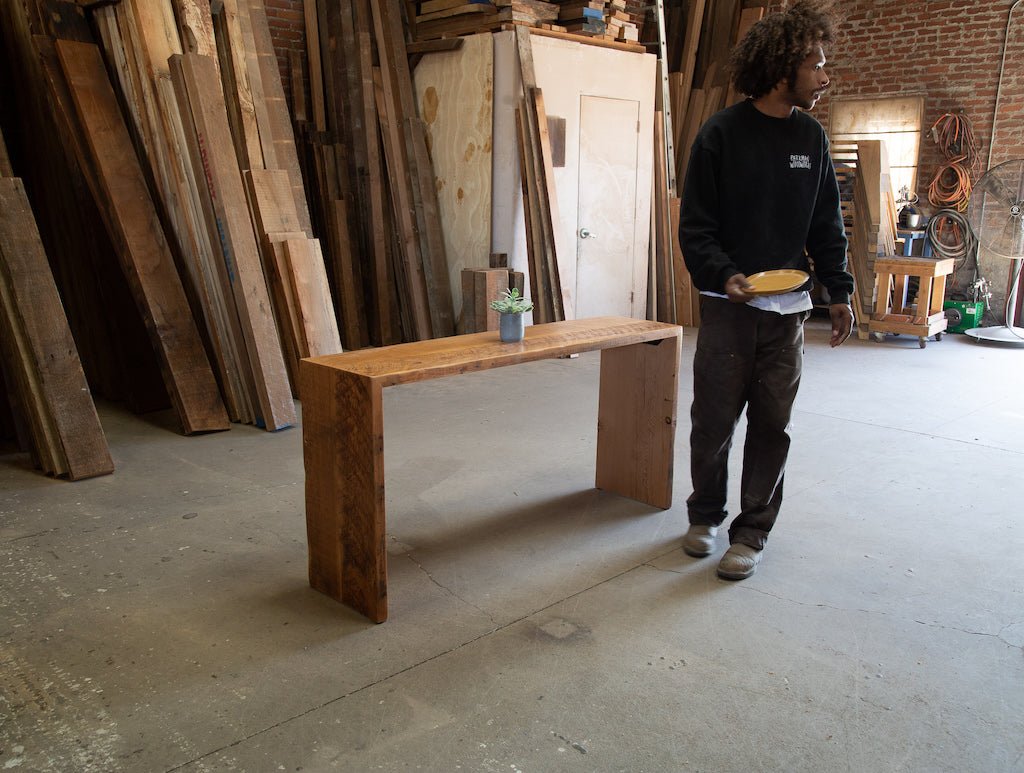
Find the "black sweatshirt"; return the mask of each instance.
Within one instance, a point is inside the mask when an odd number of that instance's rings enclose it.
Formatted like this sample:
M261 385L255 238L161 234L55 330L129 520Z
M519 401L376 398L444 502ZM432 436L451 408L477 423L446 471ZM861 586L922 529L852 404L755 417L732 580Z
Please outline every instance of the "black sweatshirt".
M696 288L723 294L725 281L734 274L750 275L764 270L789 268L810 271L805 250L813 261L816 277L827 290L832 303L848 303L854 280L846 270L847 243L839 203L839 191L824 129L814 118L796 109L785 119L766 116L747 100L717 113L701 127L692 149L684 185L679 237L685 261Z

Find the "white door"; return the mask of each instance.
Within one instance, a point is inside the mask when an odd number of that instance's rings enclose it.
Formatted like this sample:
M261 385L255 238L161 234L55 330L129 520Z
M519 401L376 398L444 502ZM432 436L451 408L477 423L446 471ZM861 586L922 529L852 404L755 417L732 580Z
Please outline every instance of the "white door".
M576 318L613 315L622 316L638 316L646 304L646 292L638 293L634 283L636 272L636 226L639 129L639 101L582 95L581 100L578 218L576 235L577 253Z

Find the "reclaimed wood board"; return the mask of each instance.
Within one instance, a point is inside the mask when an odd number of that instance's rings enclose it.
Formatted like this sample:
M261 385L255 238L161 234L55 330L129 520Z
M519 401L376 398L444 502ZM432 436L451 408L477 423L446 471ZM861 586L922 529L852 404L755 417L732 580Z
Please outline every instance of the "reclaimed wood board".
M44 455L55 462L47 472L76 480L112 473L114 466L85 377L23 184L19 178L0 178L0 298L6 314L8 335L18 339L17 348L22 352L18 362L7 365L24 369L24 381L32 385L31 394L23 397L22 405L31 404L38 417L32 424L47 427L42 437L53 446Z
M192 164L205 175L207 190L204 202L211 231L219 234L221 250L239 317L256 391L260 422L270 431L295 424L296 414L264 276L239 168L233 153L220 79L211 58L188 53L178 60L192 115L199 152Z
M283 242L287 263L287 277L289 289L298 313L297 339L301 346L300 351L303 358L341 352L342 348L333 306L331 301L325 267L319 240L290 238Z
M96 168L95 191L112 238L160 362L167 390L186 434L228 428L228 418L193 319L163 231L98 48L91 44L57 40L56 48L84 133L90 155L88 163Z

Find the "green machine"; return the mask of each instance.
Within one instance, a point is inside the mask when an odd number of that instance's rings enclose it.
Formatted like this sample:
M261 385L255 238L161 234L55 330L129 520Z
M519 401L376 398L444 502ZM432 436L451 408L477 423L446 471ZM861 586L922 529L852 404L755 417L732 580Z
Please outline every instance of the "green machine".
M967 330L980 327L985 308L984 302L978 301L969 301L947 300L942 304L947 320L947 332L954 333L963 333Z

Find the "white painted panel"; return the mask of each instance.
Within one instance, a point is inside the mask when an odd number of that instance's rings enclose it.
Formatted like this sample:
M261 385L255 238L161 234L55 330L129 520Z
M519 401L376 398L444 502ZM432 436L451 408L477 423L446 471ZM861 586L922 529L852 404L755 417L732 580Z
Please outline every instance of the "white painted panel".
M635 305L634 261L639 259L646 268L648 254L635 254L635 232L638 226L633 215L636 197L639 105L638 101L585 96L581 100L579 146L579 199L577 245L577 317L609 315L632 316L639 305L641 312L646 301L646 289Z

